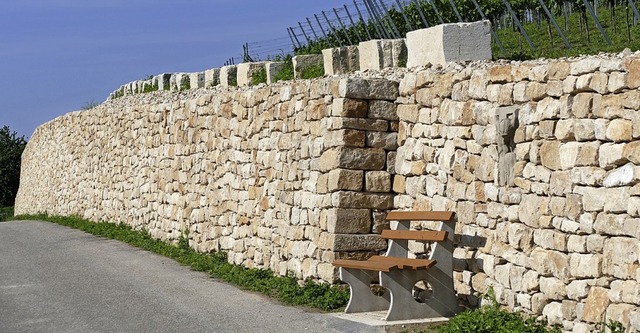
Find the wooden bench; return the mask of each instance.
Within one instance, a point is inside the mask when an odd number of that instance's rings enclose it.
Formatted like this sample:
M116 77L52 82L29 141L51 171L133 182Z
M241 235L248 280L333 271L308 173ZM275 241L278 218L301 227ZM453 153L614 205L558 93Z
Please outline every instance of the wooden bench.
M384 320L401 320L451 316L459 311L453 283L453 240L455 225L455 213L442 211L392 211L386 216L386 220L391 221L392 230L383 230L381 237L390 241L385 256L374 256L365 261L336 259L332 264L340 268L340 279L349 284L351 293L350 300L345 310L346 313L365 312L388 310ZM409 258L408 244L410 240L434 243L427 259L417 259ZM432 293L430 298L421 303L414 298L413 289L417 282L425 280L430 285ZM437 221L440 225L439 230L427 231L410 230L410 221ZM370 286L375 279L387 290L383 296L377 296L372 293Z

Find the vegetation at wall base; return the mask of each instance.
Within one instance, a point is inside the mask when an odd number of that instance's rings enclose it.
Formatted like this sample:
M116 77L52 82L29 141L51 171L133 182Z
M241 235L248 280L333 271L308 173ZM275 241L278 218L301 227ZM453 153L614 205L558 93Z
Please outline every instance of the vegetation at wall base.
M193 270L207 272L213 277L235 284L244 289L264 294L273 297L286 304L309 306L329 311L341 308L347 304L349 297L349 291L347 287L338 285L333 285L307 280L301 287L295 277L289 276L284 277L275 275L270 270L258 269L249 269L228 263L225 253L220 252L212 253L199 253L188 246L188 234L183 233L176 245L152 238L146 230L136 230L123 223L117 224L105 222L96 223L76 216L65 217L40 214L38 215L23 215L10 218L12 220L42 220L81 230L97 236L118 240L129 244L173 259L183 265L188 266Z
M464 311L453 318L445 325L438 327L438 332L443 333L467 333L471 332L480 333L561 333L560 329L556 327L552 328L548 327L546 322L537 320L534 318L525 319L520 312L510 312L501 308L495 297L494 290L490 288L488 293L482 296L488 303L477 309Z

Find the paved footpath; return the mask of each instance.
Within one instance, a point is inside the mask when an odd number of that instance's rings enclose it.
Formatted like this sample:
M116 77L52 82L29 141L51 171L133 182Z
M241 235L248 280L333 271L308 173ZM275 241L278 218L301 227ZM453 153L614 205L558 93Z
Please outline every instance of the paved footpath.
M382 329L340 319L326 314L307 312L299 308L281 305L264 297L209 278L206 273L194 272L170 259L115 241L96 237L83 232L51 223L34 221L0 222L0 333L29 332L225 332L378 332Z

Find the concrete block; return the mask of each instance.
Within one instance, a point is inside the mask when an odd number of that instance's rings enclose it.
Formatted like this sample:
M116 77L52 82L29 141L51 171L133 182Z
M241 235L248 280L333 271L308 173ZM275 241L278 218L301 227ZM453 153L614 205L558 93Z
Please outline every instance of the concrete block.
M491 46L490 21L479 21L470 23L455 23L439 25L434 27L418 30L407 33L406 43L408 52L407 67L415 67L430 64L438 64L442 65L448 62L491 59Z
M358 47L359 49L359 66L360 70L367 70L365 69L378 70L390 67L400 67L406 64L407 58L407 49L405 39L394 39L392 40L373 40L360 43Z
M326 49L322 51L325 74L328 75L343 74L356 71L360 69L359 53L358 46L347 46L345 47Z
M267 84L270 84L275 82L275 78L278 74L283 68L284 66L284 62L266 62L265 65L267 77Z
M191 73L189 74L190 88L193 89L204 88L204 72L198 72L196 73Z
M297 79L301 78L303 71L310 68L323 64L323 56L319 54L314 54L312 55L302 55L296 56L292 59L294 70L294 78ZM326 74L326 69L325 72Z
M218 68L213 68L215 69L210 69L205 71L204 74L204 86L207 87L212 87L216 86L220 84L220 69Z
M235 86L237 86L237 66L233 65L228 65L230 66L223 66L220 70L220 85L224 87Z
M253 78L254 74L261 70L265 70L265 62L245 62L247 63L242 63L237 66L237 82L238 86L248 86L253 85Z

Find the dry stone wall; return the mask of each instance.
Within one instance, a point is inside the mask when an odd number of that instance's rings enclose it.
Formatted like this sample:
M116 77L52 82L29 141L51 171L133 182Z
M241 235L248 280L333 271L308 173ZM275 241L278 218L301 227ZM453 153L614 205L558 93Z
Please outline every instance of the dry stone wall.
M154 237L176 241L181 232L189 229L190 245L201 251L219 250L228 252L230 261L250 267L270 268L281 275L291 271L300 278L310 277L333 281L336 273L330 263L336 258L364 258L387 247L376 234L387 227L382 220L387 209L456 211L455 287L461 299L473 305L478 301L475 295L493 288L499 302L508 308L543 317L570 332L590 332L600 321L619 320L633 333L640 330L640 54L626 54L528 62L480 62L390 70L240 89L202 89L179 93L159 92L119 98L92 110L68 114L38 128L23 154L23 170L16 213L78 214L94 220L117 221L148 229ZM423 244L410 244L415 256L429 251Z
M24 153L20 188L15 209L18 214L45 212L58 215L79 215L92 220L120 222L147 229L153 237L173 241L188 230L191 246L200 251L226 251L231 262L249 267L268 268L280 274L294 273L300 279L312 277L332 281L336 278L331 262L336 257L351 257L354 252L379 251L387 246L375 233L379 230L380 211L392 208L391 179L387 166L392 166L397 140L397 119L394 102L398 93L398 83L385 80L323 79L264 87L253 90L204 90L178 95L166 92L124 97L87 111L71 113L39 126Z
M393 189L397 194L394 206L398 209L454 210L457 214L456 290L473 302L473 294L486 292L492 287L500 303L511 309L544 316L552 324L559 324L567 331L590 332L599 321L618 320L635 332L640 330L640 137L640 57L613 56L520 63L505 62L475 66L450 66L446 69L429 68L408 73L400 82L399 115L399 141Z

